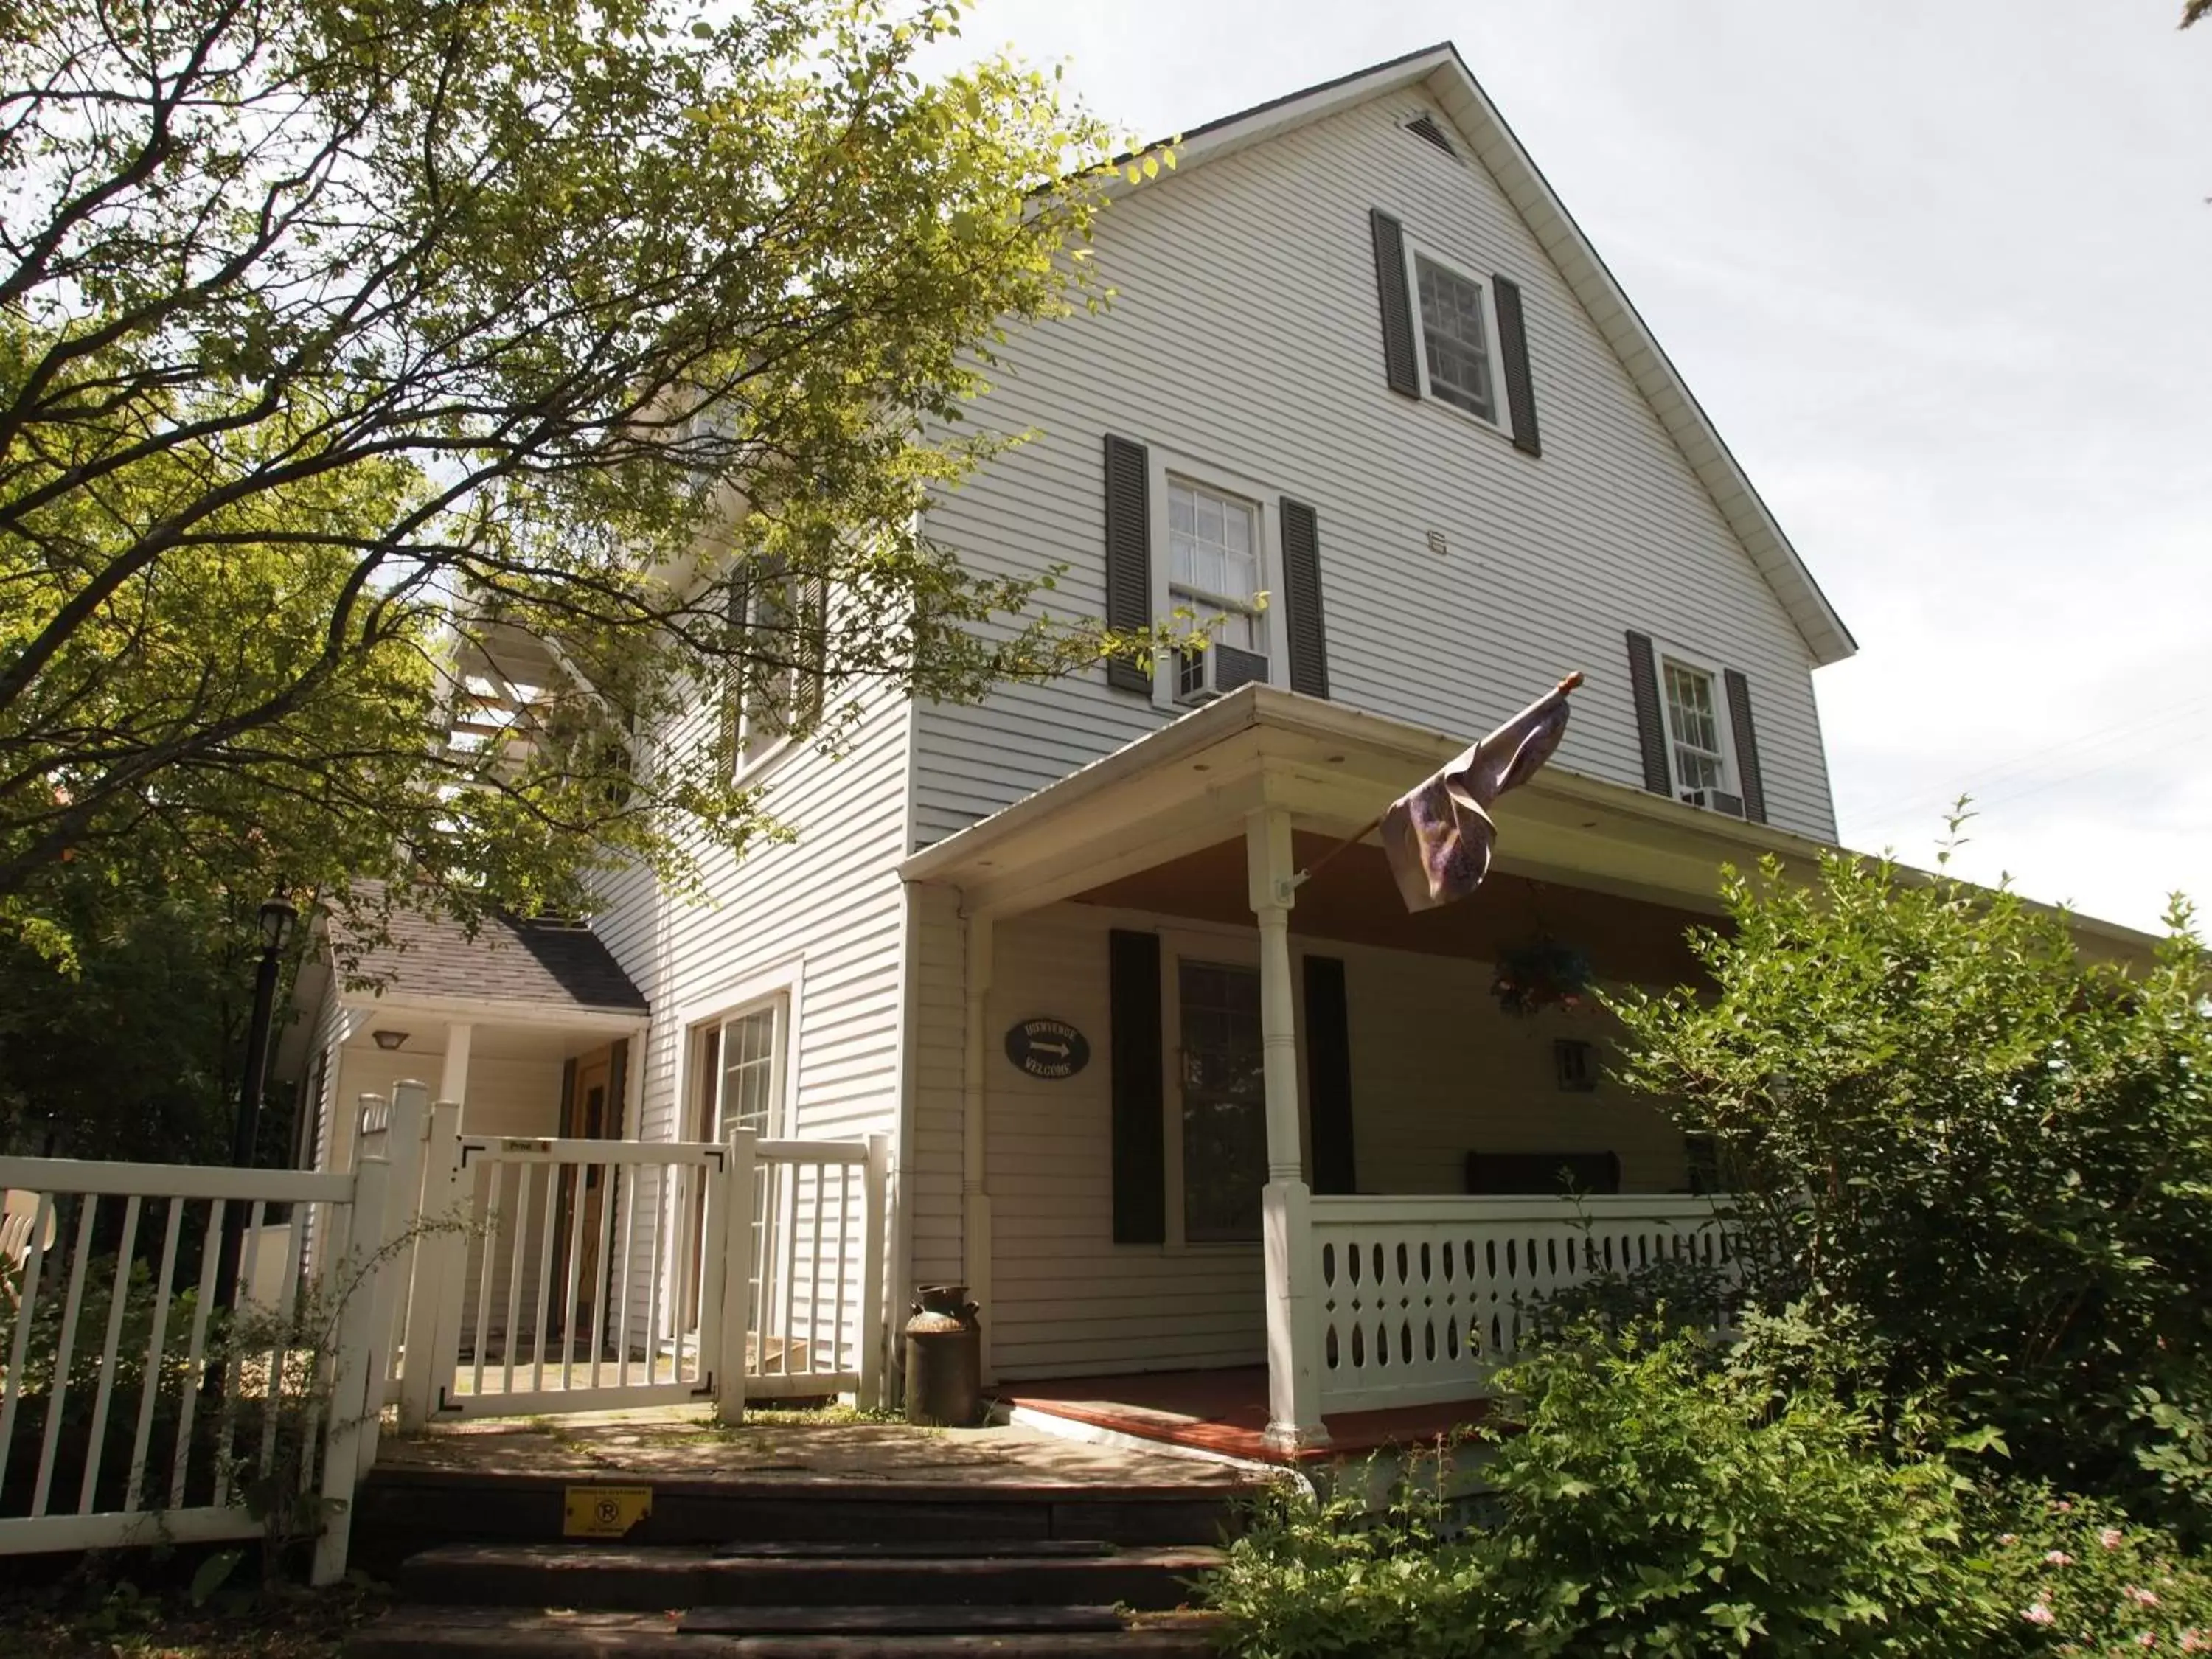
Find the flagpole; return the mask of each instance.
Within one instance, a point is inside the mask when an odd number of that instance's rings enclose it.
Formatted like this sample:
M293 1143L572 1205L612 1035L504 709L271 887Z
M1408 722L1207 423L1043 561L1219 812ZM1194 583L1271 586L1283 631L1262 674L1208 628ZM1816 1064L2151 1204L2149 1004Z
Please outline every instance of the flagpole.
M1340 854L1364 840L1380 828L1387 814L1387 808L1349 836L1337 842L1311 865L1297 872L1291 879L1292 890L1303 886ZM1585 677L1581 671L1573 671L1560 680L1553 690L1556 696L1570 693L1583 684Z

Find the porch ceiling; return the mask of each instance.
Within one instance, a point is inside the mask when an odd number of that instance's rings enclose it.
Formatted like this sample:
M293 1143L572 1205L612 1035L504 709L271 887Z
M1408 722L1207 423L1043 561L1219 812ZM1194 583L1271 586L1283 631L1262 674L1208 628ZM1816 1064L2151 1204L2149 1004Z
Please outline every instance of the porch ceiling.
M1389 803L1465 748L1465 740L1276 689L1251 685L1190 714L907 860L901 870L907 879L957 884L970 915L1009 914L1101 890L1241 837L1249 814L1267 809L1287 811L1296 830L1323 841L1301 842L1302 864L1374 820ZM1549 767L1498 805L1498 870L1548 884L1583 888L1710 915L1718 910L1717 866L1725 860L1747 866L1771 852L1801 872L1809 871L1820 844L1765 826L1727 818L1644 792ZM1221 886L1222 902L1248 904L1243 874ZM1378 908L1403 909L1387 884L1375 890Z
M1344 851L1299 890L1290 915L1291 932L1299 936L1493 962L1501 951L1547 935L1584 950L1604 979L1656 986L1695 982L1702 975L1683 938L1686 930L1711 919L1695 912L1508 873L1493 874L1473 901L1412 915L1405 911L1380 848L1364 845ZM1244 842L1240 836L1073 895L1075 901L1243 927L1252 923L1246 888ZM1328 837L1307 832L1293 838L1297 860L1308 868L1334 845Z

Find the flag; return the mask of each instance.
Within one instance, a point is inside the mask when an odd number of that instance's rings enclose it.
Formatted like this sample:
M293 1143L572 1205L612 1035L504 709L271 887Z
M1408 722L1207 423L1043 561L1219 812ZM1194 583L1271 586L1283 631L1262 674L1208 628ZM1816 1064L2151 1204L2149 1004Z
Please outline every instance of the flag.
M1390 805L1382 819L1382 847L1409 912L1437 908L1468 896L1482 883L1490 866L1496 828L1486 810L1500 794L1528 780L1557 749L1570 717L1567 696L1582 680L1577 672Z

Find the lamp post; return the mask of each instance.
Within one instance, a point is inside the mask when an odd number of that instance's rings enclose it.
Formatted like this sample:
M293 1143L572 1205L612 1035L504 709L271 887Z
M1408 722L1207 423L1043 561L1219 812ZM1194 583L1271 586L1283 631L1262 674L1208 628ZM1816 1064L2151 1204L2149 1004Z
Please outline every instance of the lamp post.
M273 896L260 905L258 921L261 953L257 972L231 1158L234 1167L250 1168L254 1164L261 1100L264 1089L275 995L280 974L282 952L297 915L295 908L282 896ZM226 1207L215 1298L216 1309L228 1308L234 1295L247 1205L242 1201Z

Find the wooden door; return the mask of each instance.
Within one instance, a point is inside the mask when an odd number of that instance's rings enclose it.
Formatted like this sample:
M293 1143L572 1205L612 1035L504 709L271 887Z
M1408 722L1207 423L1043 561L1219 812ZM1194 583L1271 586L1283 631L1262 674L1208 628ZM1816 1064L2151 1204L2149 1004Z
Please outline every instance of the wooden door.
M575 1334L587 1340L607 1274L599 1250L603 1217L614 1195L607 1190L608 1166L584 1166L580 1195L573 1181L561 1190L556 1242L563 1244L571 1236L568 1218L580 1199L581 1211L573 1234L578 1255L576 1307L571 1310L556 1305L552 1310L553 1328L566 1335L573 1311ZM622 1103L615 1096L621 1068L617 1062L617 1045L610 1045L574 1060L563 1103L560 1134L566 1139L620 1139ZM556 1294L556 1303L566 1301L565 1284Z

